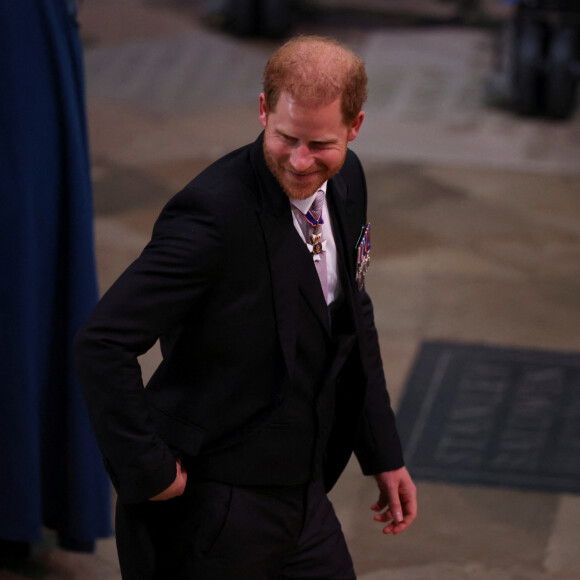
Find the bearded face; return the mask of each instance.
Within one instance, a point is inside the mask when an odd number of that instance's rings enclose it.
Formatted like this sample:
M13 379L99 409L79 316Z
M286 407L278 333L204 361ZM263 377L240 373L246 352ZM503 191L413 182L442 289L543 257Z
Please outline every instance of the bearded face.
M340 103L340 99L318 107L306 106L294 100L283 91L273 112L267 110L263 94L260 98L260 120L265 129L264 136L264 153L267 165L287 195L295 199L305 199L317 191L323 183L336 174L343 165L346 155L348 142L356 137L364 116L362 111L352 127L348 127L343 123Z

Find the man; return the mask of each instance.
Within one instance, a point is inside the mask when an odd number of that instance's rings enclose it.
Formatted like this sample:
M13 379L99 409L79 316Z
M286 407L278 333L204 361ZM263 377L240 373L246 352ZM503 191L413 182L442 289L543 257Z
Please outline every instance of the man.
M260 101L260 121L265 130L256 142L233 152L210 166L167 204L156 223L151 242L103 298L78 335L76 345L79 372L92 423L118 495L116 525L121 570L125 579L348 579L356 577L340 526L326 496L354 450L365 474L375 475L380 492L375 519L385 523L384 533L400 533L416 518L416 490L405 468L384 379L371 302L364 288L365 258L369 256L365 180L358 158L346 148L361 128L367 80L363 62L333 40L305 36L286 43L268 60ZM144 390L137 358L160 338L163 360Z

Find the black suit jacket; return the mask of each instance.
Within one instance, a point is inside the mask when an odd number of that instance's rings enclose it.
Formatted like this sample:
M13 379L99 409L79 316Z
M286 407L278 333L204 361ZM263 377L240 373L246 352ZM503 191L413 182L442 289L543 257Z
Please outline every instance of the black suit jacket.
M134 502L145 500L169 486L175 477L175 455L194 456L232 445L259 427L282 400L294 377L297 304L301 292L329 333L328 313L311 258L293 227L289 200L264 162L262 136L254 143L233 152L207 168L167 204L154 226L152 239L141 255L105 294L76 337L75 348L79 378L97 440L121 501ZM344 268L343 290L355 324L356 341L339 376L336 416L326 459L325 476L328 489L333 485L354 449L365 474L371 474L401 467L402 455L384 379L371 302L365 290L359 291L355 283L355 246L366 220L366 186L360 160L349 150L342 171L328 182L327 196ZM145 390L137 357L146 351L160 338L163 360Z

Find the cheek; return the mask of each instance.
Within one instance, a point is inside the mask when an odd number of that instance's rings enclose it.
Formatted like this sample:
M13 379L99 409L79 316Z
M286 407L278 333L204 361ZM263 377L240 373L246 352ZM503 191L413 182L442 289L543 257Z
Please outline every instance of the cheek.
M275 143L271 143L268 149L270 157L279 163L288 158L289 154L285 146Z
M340 151L330 151L318 156L319 163L324 165L329 168L333 168L341 164L344 157L344 153Z

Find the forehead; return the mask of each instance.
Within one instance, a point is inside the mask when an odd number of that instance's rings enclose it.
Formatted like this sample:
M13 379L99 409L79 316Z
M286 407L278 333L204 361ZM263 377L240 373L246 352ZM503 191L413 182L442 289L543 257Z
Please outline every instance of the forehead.
M316 104L304 102L294 98L284 91L279 97L277 105L270 115L270 120L274 122L277 130L290 133L297 131L308 133L312 139L326 135L330 137L337 133L341 133L347 130L343 120L340 97L328 104Z

